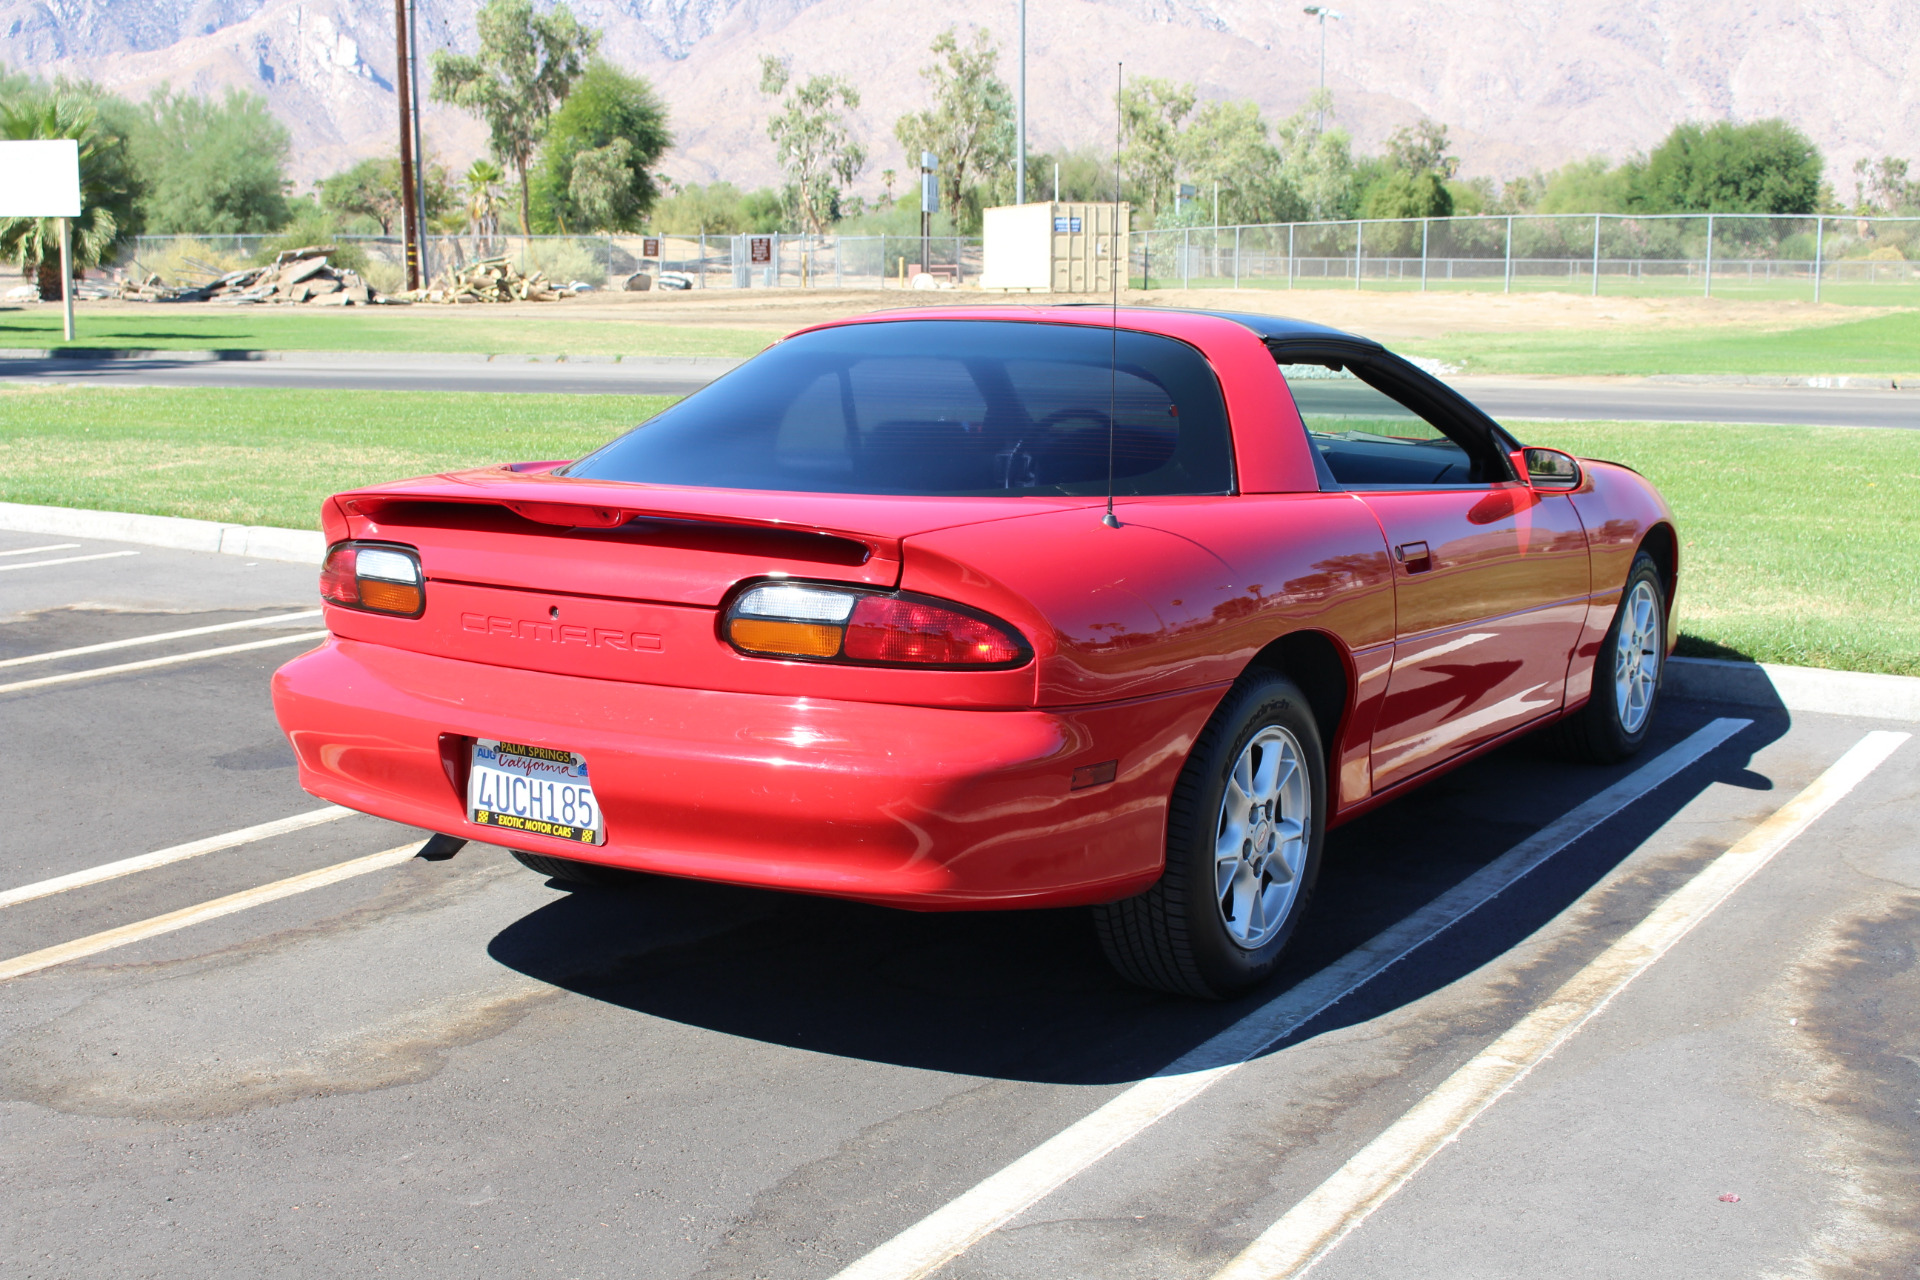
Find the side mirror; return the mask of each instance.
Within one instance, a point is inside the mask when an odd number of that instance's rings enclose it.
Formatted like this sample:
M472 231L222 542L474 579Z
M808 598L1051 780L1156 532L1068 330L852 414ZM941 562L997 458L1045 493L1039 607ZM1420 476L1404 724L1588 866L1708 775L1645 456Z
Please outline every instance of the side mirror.
M1571 455L1558 450L1541 447L1524 448L1523 454L1527 481L1533 488L1541 490L1568 490L1578 487L1582 480L1582 470L1577 460Z

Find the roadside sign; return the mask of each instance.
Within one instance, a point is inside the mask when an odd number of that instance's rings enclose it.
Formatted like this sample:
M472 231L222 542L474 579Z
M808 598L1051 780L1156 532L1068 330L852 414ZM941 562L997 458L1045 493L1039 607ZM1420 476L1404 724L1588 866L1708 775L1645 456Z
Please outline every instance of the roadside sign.
M642 258L657 258L661 257L659 237L644 237Z
M772 247L773 243L771 236L754 236L749 238L749 258L751 263L756 265L769 264L773 261Z
M0 172L6 175L5 183L0 183L0 217L50 217L79 218L81 211L77 141L71 139L0 142Z

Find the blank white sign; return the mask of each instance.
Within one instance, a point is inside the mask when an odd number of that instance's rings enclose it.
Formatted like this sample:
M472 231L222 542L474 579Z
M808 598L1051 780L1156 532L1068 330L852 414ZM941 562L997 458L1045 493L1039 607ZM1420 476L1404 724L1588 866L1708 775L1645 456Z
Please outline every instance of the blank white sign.
M0 141L0 217L79 217L81 210L77 141L70 139L26 141Z

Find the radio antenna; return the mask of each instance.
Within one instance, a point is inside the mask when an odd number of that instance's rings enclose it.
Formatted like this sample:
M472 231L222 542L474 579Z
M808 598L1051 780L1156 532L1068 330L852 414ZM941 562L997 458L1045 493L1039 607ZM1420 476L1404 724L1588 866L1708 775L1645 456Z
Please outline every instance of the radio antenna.
M1114 197L1110 241L1112 248L1109 265L1112 287L1112 304L1110 314L1110 371L1106 509L1101 522L1105 527L1118 529L1120 525L1114 512L1115 424L1117 405L1117 378L1118 308L1121 272L1126 269L1128 253L1120 228L1121 156L1124 133L1124 62L1117 63L1116 80L1116 151L1114 159Z

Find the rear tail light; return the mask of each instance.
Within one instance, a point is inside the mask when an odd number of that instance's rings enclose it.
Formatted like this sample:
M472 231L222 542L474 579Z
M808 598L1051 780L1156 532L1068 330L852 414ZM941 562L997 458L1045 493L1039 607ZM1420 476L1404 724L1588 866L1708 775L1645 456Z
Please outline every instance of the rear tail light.
M378 544L348 542L330 548L320 574L320 594L325 602L381 613L417 617L424 612L424 577L416 553L412 549Z
M723 634L736 649L751 656L812 659L864 665L958 668L1004 668L1022 665L1031 658L1031 649L1017 631L1000 620L956 604L926 598L791 583L757 584L738 595L724 617Z

